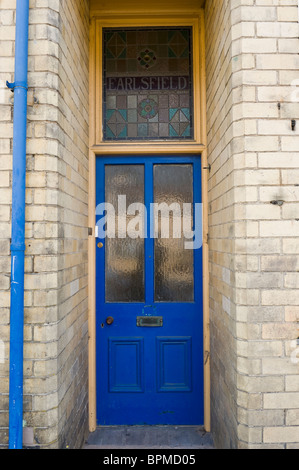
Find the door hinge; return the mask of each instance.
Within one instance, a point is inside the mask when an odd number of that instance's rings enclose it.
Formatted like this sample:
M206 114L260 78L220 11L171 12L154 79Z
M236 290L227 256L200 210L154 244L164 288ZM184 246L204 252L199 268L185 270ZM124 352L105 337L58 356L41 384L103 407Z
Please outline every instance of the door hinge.
M211 171L211 165L210 163L207 167L203 167L203 169L209 170L210 173Z

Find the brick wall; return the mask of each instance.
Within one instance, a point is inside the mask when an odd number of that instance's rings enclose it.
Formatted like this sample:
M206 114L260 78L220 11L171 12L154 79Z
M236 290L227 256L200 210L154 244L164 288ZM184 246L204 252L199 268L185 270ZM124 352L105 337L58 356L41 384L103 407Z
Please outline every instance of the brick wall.
M207 2L205 11L206 21L207 100L208 158L211 168L209 183L209 237L210 259L210 320L211 342L211 420L217 446L230 448L237 446L237 420L236 357L235 313L234 285L236 256L235 251L236 224L234 210L235 193L234 184L233 146L234 142L232 128L232 105L234 97L232 89L233 72L231 34L231 6L229 0L213 0Z
M89 9L88 1L31 0L30 4L28 98L27 183L26 200L26 260L25 293L24 394L25 444L46 447L77 447L81 445L87 425L87 356L87 240L88 184L88 73ZM1 169L0 173L1 211L0 310L1 337L5 340L5 363L1 365L0 409L4 410L0 415L1 444L7 444L9 305L9 282L10 260L9 255L11 184L12 146L12 94L4 88L5 80L13 80L15 2L5 0L0 2L1 42L0 54L6 57L0 59L1 75L1 94L0 135Z
M59 225L61 241L59 248L59 282L60 288L58 300L59 307L58 311L60 323L58 345L58 364L60 389L59 426L60 445L68 445L73 448L81 445L88 428L88 326L87 322L88 302L87 296L88 278L87 253L88 221L88 193L89 93L89 0L60 1L60 12L61 32L59 60L59 111L58 124L60 128L60 135L58 151L59 158L63 165L60 169L59 186L61 198L61 207Z
M298 101L292 81L298 77L299 60L298 55L299 49L298 2L290 0L253 2L234 11L234 17L246 32L234 42L236 50L240 49L248 64L239 72L243 85L249 87L255 96L249 103L243 103L240 117L248 130L244 138L244 152L251 162L251 168L247 167L242 178L251 194L244 207L242 216L245 220L246 243L241 247L254 262L255 267L245 273L240 273L237 282L237 288L251 294L252 306L239 306L239 321L243 334L239 336L240 355L246 355L248 378L240 375L239 384L240 392L252 406L240 411L239 436L252 447L298 447L299 425L298 416L299 406L298 379L299 365L292 354L295 350L298 336L298 272L297 265L299 224L298 184L299 129L292 131L291 120L299 118ZM283 205L273 205L273 201L283 201Z
M235 437L232 442L239 447L286 448L298 447L299 423L298 363L296 359L298 331L298 245L299 222L298 185L299 151L298 126L292 131L291 120L299 117L297 86L299 61L298 18L297 0L262 0L242 1L207 2L208 109L209 151L212 168L210 184L211 288L212 371L213 423L219 445L230 445L223 431ZM231 38L227 42L222 30L231 27ZM234 420L227 420L229 407ZM217 32L212 35L209 26Z

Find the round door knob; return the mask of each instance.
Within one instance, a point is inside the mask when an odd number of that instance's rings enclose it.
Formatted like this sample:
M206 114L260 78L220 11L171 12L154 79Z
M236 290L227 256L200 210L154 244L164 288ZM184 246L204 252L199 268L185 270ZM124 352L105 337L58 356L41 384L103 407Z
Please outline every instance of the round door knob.
M112 317L108 317L106 320L106 324L108 325L112 325L114 322L114 318Z

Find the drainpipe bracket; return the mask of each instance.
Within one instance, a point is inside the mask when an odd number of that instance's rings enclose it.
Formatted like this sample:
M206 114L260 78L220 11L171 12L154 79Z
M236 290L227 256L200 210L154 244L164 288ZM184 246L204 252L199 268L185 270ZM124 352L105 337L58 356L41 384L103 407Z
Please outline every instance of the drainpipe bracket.
M27 90L28 90L28 86L26 82L17 81L15 82L9 83L11 82L6 81L6 85L13 93L15 88L23 88Z
M10 248L11 252L24 252L26 250L26 246L25 244L21 244L11 243Z
M7 81L6 82L6 86L13 91L15 86L15 82L11 83Z

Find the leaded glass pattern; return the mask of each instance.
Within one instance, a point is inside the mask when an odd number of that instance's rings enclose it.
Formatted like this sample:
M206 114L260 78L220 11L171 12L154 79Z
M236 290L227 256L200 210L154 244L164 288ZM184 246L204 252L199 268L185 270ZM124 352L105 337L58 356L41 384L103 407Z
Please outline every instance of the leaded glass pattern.
M192 51L191 28L129 29L105 29L103 31L103 42L104 46L103 57L103 136L105 141L154 140L193 139L193 104Z

